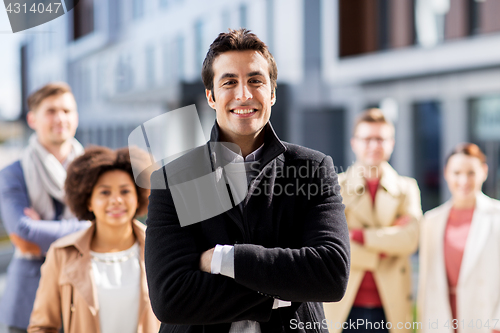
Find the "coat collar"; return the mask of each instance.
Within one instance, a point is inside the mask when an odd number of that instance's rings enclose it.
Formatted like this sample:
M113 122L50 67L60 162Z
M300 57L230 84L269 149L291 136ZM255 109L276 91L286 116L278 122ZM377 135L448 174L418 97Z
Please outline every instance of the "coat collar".
M366 187L366 183L363 170L364 166L358 163L353 164L346 172L346 178L342 185L346 188L342 191L345 199L345 204L351 206L351 210L365 226L382 226L390 224L396 216L400 201L401 190L398 185L400 176L397 173L386 161L379 166L380 170L381 176L375 202L375 209L373 209L372 199Z
M490 219L491 219L494 206L492 204L493 201L481 192L479 192L476 197L476 207L474 212L468 237L467 238L463 257L459 275L458 285L463 284L467 277L473 270L476 262L482 251L491 230L491 226Z
M264 142L261 165L262 167L266 165L278 156L286 151L286 147L281 141L276 134L269 120L264 129L265 133ZM212 130L210 140L211 143L218 142L220 141L220 128L216 120ZM211 154L213 165L219 164L221 159L217 157L218 152L216 151Z
M395 197L400 195L401 191L397 185L399 176L397 172L386 162L383 162L379 167L381 175L380 181L380 185L390 194ZM351 188L362 191L354 191L360 196L364 191L366 184L365 180L363 176L363 169L366 167L357 162L356 161L346 172L346 181L350 186Z

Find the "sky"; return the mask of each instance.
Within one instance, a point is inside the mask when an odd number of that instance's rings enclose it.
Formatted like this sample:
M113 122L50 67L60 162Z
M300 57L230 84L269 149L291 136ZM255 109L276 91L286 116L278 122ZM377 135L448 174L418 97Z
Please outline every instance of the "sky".
M21 97L20 78L20 55L19 46L24 34L20 33L13 34L11 28L3 1L0 4L0 119L16 119L19 115L21 105L20 101Z

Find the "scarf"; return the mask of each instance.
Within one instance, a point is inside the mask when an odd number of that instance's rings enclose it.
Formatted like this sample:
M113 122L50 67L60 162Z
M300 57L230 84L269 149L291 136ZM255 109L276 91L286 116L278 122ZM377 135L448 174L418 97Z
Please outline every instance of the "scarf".
M30 137L28 146L23 152L21 158L21 164L31 205L43 220L51 220L55 219L55 210L53 198L63 203L65 195L64 190L64 184L66 177L66 169L60 162L39 143L35 133ZM83 153L83 147L74 137L72 140L72 148L64 164L67 165L77 157ZM66 205L62 215L62 219L68 219L74 216Z

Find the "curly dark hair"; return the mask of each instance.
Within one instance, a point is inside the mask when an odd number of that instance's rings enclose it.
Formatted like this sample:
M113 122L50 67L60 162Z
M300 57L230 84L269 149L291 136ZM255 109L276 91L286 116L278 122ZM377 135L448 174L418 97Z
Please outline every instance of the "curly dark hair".
M101 175L108 171L117 170L121 170L127 172L131 177L134 180L134 176L128 147L114 150L105 147L93 146L86 149L84 154L76 158L69 166L67 172L67 177L65 183L66 203L78 219L85 220L94 220L96 215L88 210L88 205L94 187ZM134 182L138 199L138 208L135 216L139 216L143 215L147 212L149 189L145 189L138 186L135 181Z

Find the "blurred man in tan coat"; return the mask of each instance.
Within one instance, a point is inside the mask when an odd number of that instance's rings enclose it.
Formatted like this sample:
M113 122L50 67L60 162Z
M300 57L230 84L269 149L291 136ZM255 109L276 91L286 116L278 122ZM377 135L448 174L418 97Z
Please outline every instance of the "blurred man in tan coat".
M394 149L394 125L387 120L379 109L369 109L360 115L355 125L351 146L356 156L356 163L339 177L351 241L351 270L347 291L342 301L335 303L325 303L324 307L329 329L332 333L345 332L409 332L413 329L412 306L412 293L410 255L416 251L418 244L418 222L422 215L418 185L414 179L401 176L387 163Z

